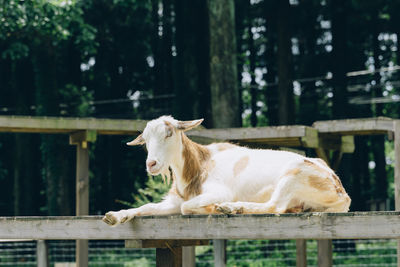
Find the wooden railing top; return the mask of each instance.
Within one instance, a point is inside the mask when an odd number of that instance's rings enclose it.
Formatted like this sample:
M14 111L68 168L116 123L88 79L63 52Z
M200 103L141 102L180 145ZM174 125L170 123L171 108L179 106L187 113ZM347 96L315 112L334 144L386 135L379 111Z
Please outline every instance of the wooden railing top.
M340 120L335 120L319 121L315 122L312 126L317 129L319 133L326 134L354 135L361 135L382 134L386 134L390 132L394 131L394 120L390 118L384 117L378 117L376 118L348 119Z
M19 116L0 116L0 132L34 133L71 133L84 130L94 130L99 134L114 135L112 134L123 135L130 135L137 134L145 128L147 122L142 120L105 119L93 118L79 118L57 117L41 117Z
M97 134L102 134L109 135L113 134L126 135L136 135L145 128L147 121L139 120L130 120L110 119L88 118L49 117L10 116L0 116L0 132L33 133L61 133L70 134L79 131L96 131ZM219 129L203 129L188 132L188 135L195 140L202 143L209 143L217 141L231 141L244 144L255 143L267 145L296 147L300 146L307 147L318 147L318 134L316 130L311 127L303 126L279 126L277 127L239 128Z
M195 140L201 140L201 138L206 138L210 140L221 141L226 141L237 142L243 144L248 144L252 143L269 145L299 147L297 146L310 147L318 147L318 134L317 130L311 127L298 125L293 125L289 126L274 126L250 128L234 128L212 129L192 130L187 134Z
M137 217L131 222L113 227L107 225L101 221L101 216L65 217L0 217L0 239L126 239L252 239L331 239L400 238L400 212L352 212L350 213L308 213L275 215L271 214L249 215L187 215L149 216Z
M326 142L321 144L321 137L348 135L383 134L394 130L394 120L388 118L381 117L377 118L319 121L315 122L312 127L298 125L270 127L240 128L208 129L196 129L187 133L193 139L201 143L208 143L222 141L229 141L245 145L270 146L305 147L316 148L322 146L326 146ZM87 118L49 117L7 116L0 116L0 132L37 133L62 133L69 134L81 131L94 131L99 135L137 135L145 128L147 121L141 120L131 120ZM336 140L336 145L341 140Z

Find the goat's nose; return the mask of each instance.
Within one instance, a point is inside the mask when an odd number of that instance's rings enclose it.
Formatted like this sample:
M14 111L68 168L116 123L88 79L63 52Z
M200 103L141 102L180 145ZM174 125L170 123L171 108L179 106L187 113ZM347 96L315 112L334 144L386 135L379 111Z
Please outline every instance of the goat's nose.
M150 169L156 165L158 163L154 160L149 160L148 162L147 160L147 165L149 169Z

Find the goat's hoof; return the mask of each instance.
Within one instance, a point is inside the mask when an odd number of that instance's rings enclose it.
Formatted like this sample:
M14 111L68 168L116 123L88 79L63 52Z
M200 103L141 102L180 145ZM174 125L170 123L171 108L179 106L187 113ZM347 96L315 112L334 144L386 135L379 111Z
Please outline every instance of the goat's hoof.
M109 211L111 212L106 213L102 220L109 225L113 226L117 225L121 223L125 223L129 218L127 215L120 211L119 212L115 212Z
M236 207L232 205L226 204L217 204L216 206L216 210L224 214L239 214L243 213L243 207Z

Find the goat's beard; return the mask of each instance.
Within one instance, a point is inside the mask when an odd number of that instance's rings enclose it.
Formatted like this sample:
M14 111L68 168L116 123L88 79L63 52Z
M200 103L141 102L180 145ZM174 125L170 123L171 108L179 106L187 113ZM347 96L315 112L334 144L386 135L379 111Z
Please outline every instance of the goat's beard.
M165 168L160 172L160 173L164 183L170 184L171 179L173 179L173 173L171 168L169 167Z

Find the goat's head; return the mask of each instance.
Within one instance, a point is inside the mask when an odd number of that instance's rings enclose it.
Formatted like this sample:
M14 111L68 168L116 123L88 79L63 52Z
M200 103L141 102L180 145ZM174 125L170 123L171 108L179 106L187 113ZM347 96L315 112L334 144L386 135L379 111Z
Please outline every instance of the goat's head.
M148 152L146 163L147 172L152 175L164 174L168 177L169 172L168 168L173 162L173 158L182 156L182 139L181 132L192 129L201 124L203 119L188 121L179 121L169 116L163 116L159 118L148 122L142 134L140 134L136 139L126 144L131 146L145 144Z

